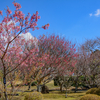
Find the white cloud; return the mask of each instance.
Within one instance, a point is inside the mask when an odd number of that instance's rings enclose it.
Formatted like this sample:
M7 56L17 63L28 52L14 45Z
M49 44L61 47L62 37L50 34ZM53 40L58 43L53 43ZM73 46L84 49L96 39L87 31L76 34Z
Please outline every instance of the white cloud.
M24 37L26 41L26 42L31 39L33 39L33 42L37 48L38 46L38 39L37 38L32 36L30 32L26 32L28 33L23 34L25 33L20 34L20 36Z
M91 13L89 15L90 17L93 16L99 17L100 15L100 9L98 9L94 12L97 12L95 14Z
M34 37L30 34L32 33L28 32L24 34L25 33L23 33L20 35L24 37L26 41L30 39L34 39Z
M98 17L100 14L100 9L97 9L96 13L93 15Z
M90 13L90 15L89 13L90 17L94 14Z

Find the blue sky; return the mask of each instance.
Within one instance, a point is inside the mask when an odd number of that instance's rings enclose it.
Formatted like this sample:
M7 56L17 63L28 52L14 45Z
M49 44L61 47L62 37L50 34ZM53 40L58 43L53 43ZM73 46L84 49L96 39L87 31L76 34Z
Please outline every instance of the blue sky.
M16 2L20 3L22 7L21 9L26 15L29 11L31 15L37 11L38 11L40 16L41 16L41 19L39 19L38 24L38 26L41 26L46 24L49 23L50 25L49 29L47 30L39 29L41 30L30 31L33 36L38 37L38 36L43 34L47 35L51 34L55 34L70 40L75 43L79 44L83 43L86 39L92 39L98 37L100 37L100 0L16 0ZM3 12L5 7L6 9L6 6L9 6L10 9L14 11L14 7L12 3L15 0L0 0L0 10L3 10Z

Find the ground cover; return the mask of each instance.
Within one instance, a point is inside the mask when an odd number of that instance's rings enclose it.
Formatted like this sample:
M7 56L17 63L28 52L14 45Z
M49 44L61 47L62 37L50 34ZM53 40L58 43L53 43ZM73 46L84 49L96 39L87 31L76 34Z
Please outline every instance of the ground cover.
M77 100L82 96L86 94L86 91L77 91L77 93L73 93L75 92L69 89L68 91L68 95L67 93L68 97L66 99L65 96L65 91L61 92L60 93L59 86L54 86L54 84L52 80L51 82L50 82L47 84L46 84L48 87L50 91L48 94L43 94L43 98L45 98L42 100ZM33 93L33 91L36 91L36 86L32 86L30 90L26 90L28 89L28 86L23 86L19 87L18 91L15 93L20 95L16 96L13 96L13 99L11 100L24 100L24 95L27 94ZM12 97L11 95L10 98Z

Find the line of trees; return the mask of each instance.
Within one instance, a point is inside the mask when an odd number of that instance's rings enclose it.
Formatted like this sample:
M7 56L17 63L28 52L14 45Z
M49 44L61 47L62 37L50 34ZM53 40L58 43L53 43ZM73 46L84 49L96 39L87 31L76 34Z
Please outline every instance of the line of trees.
M59 76L55 79L55 83L57 80L59 87L60 85L60 89L62 92L62 87L66 87L64 88L68 87L67 88L71 86L75 86L75 92L77 91L78 87L82 87L82 88L84 87L88 89L91 88L96 87L100 87L100 38L95 38L97 39L93 39L87 40L82 44L78 47L76 48L78 48L77 53L78 57L77 55L76 60L77 61L75 65L75 67L74 74L69 76L68 75L66 76Z

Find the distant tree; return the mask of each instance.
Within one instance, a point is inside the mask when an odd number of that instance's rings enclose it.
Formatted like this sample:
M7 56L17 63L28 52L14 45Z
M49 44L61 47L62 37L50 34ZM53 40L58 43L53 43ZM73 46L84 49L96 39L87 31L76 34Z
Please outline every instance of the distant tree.
M99 50L98 50L100 45L99 44L99 40L98 39L94 39L89 40L85 41L86 42L79 47L79 51L77 52L79 52L79 56L77 60L76 69L75 74L77 82L76 83L76 89L77 91L78 82L78 78L79 80L82 75L84 78L85 78L83 83L90 88L95 86L96 85L97 85L96 81L98 76L100 73L99 74L100 66L99 68L100 64L100 59L99 61L100 57L99 59L100 54Z

